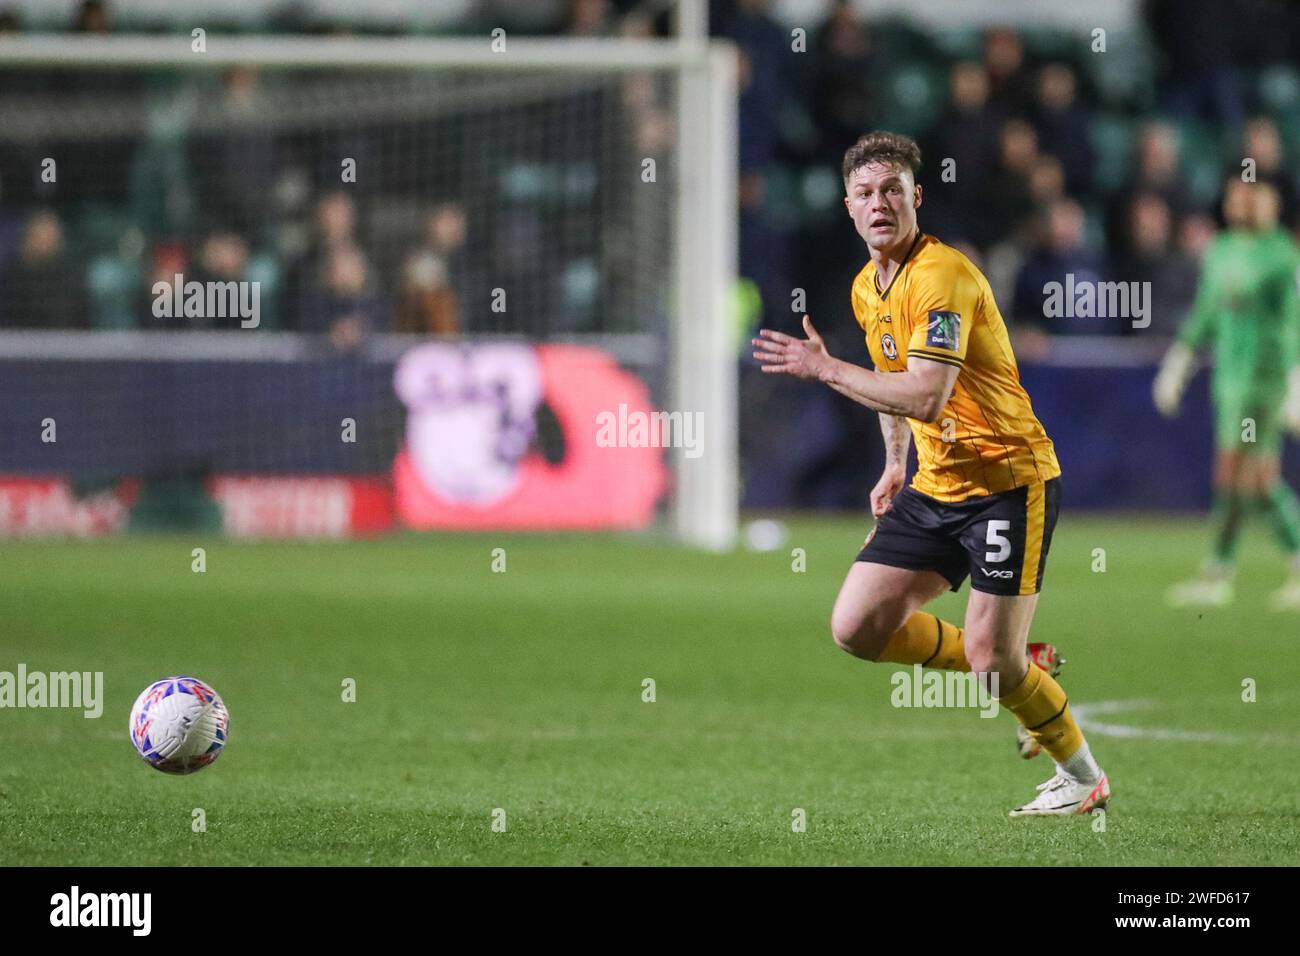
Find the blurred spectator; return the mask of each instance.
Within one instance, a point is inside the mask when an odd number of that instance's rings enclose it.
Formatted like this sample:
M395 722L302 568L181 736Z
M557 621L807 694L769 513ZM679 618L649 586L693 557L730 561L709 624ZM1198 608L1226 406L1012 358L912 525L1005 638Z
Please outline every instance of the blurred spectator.
M149 261L150 266L143 286L140 290L137 313L142 319L143 326L151 330L182 328L183 317L156 316L154 310L155 297L154 288L159 283L166 283L169 288L174 286L177 274L184 277L189 266L189 257L186 248L180 242L162 242L153 247Z
M311 237L306 250L287 270L285 313L291 324L295 317L300 317L305 300L319 284L319 279L333 251L338 248L357 244L357 216L356 207L351 195L344 190L335 190L322 196L316 206Z
M453 334L461 331L458 289L478 286L477 279L468 275L471 264L466 252L467 220L460 203L446 203L435 209L427 219L424 243L406 254L402 262L399 283L399 294L394 317L394 329L399 332L433 334Z
M1300 227L1300 205L1294 174L1285 162L1283 143L1276 123L1268 116L1254 116L1245 125L1242 149L1242 158L1254 159L1256 179L1261 180L1270 180L1277 186L1281 203L1281 222L1289 229L1294 230ZM1242 172L1239 165L1235 171Z
M994 173L983 183L982 212L976 225L974 238L978 244L985 247L1010 236L1024 225L1025 221L1034 211L1034 204L1028 186L1039 159L1036 135L1031 125L1022 119L1011 119L1004 123L1000 131L998 163Z
M445 262L429 250L418 250L407 255L403 262L399 298L396 306L394 328L396 332L427 334L454 334L459 332L457 296L449 284Z
M1240 126L1244 115L1242 82L1234 62L1244 39L1241 29L1241 13L1237 5L1214 0L1146 0L1146 16L1150 36L1162 54L1161 92L1166 109L1179 116L1194 119L1198 118L1232 127Z
M983 216L981 191L998 159L998 132L1003 120L1002 112L988 104L989 78L983 67L975 61L962 61L953 65L949 74L949 98L947 106L923 148L927 173L925 177L925 218L927 230L940 234L967 237L981 235L980 223ZM945 182L939 177L945 159L956 161L954 182Z
M1129 187L1133 190L1155 190L1175 210L1185 203L1186 185L1179 171L1180 136L1176 128L1164 122L1156 121L1146 125L1140 134L1137 146L1137 165Z
M1035 208L1046 206L1066 195L1066 178L1061 162L1054 156L1040 155L1033 165L1028 184L1028 191Z
M186 281L194 280L203 284L212 283L242 283L250 281L248 273L250 250L246 238L234 232L222 231L212 233L204 239L197 258L193 275L186 275ZM191 327L214 329L236 329L241 327L241 317L237 314L230 314L224 317L217 315L208 315L198 319L187 319Z
M868 25L855 13L851 0L835 0L827 19L815 36L812 44L814 79L811 106L813 119L820 131L820 149L833 154L842 152L873 126L876 111L875 92L880 86Z
M1077 103L1077 82L1073 70L1064 64L1054 63L1043 67L1038 73L1037 100L1032 114L1040 150L1058 159L1063 167L1066 190L1072 194L1082 194L1090 189L1094 163L1094 154L1091 139L1091 115Z
M58 145L61 198L66 201L124 201L128 194L129 170L140 145L138 137L129 130L144 128L147 109L145 72L137 69L59 69L49 70L47 82L50 91L65 97L84 113L85 133ZM83 0L75 14L71 27L72 33L104 35L112 32L110 8L106 0ZM101 129L96 121L106 118L112 119Z
M1082 288L1081 283L1099 283L1103 280L1100 262L1084 247L1085 219L1083 209L1071 199L1059 199L1040 213L1037 220L1038 238L1036 246L1024 263L1017 278L1012 311L1016 325L1024 332L1036 331L1048 334L1099 334L1120 330L1121 321L1116 318L1103 319L1073 316L1073 303L1066 298L1062 315L1048 314L1049 288L1054 284L1063 287L1070 283L1076 288Z
M1032 87L1030 78L1024 64L1024 50L1022 42L1014 30L1007 28L996 28L987 31L984 37L984 66L989 78L989 102L1007 115L1027 115L1032 102Z
M388 327L383 303L372 287L368 265L361 251L350 242L330 248L318 282L305 298L300 318L300 331L327 334L332 345L341 352L356 349L368 334Z
M191 330L202 331L240 329L243 318L238 309L244 304L252 304L251 297L240 284L252 281L249 275L250 251L247 240L237 233L229 231L214 231L203 238L192 261L188 261L183 248L177 244L161 244L154 250L153 267L146 289L148 295L142 311L147 326L162 330ZM182 303L186 301L189 283L197 283L204 288L204 306L199 315L187 315L183 308L177 311L174 298L169 315L158 316L154 309L154 285L159 282L166 283L169 289L175 289L177 274L183 279L180 297ZM223 288L220 302L208 295L208 283L235 283L234 301ZM215 308L208 309L209 301ZM176 292L165 293L175 297Z
M450 272L454 276L465 266L468 223L463 206L457 202L448 202L437 207L427 220L426 241L427 246L432 253L447 261L451 266Z
M767 14L768 0L739 0L733 13L724 19L721 32L739 46L739 165L742 172L765 169L774 159L779 138L778 120L780 107L789 92L790 38L787 32Z
M615 35L617 24L616 18L608 0L570 0L567 23L565 31L569 36L592 37Z
M1123 187L1110 197L1107 206L1105 231L1108 245L1112 250L1123 249L1127 234L1126 214L1135 196L1145 193L1154 193L1162 199L1174 217L1179 219L1188 210L1187 185L1180 172L1179 163L1179 134L1176 128L1163 121L1153 121L1146 124L1138 135L1135 151L1135 164Z
M763 322L773 328L794 332L799 328L800 318L789 309L791 283L788 277L787 247L784 236L765 213L767 181L760 173L752 172L741 176L739 184L739 269L741 276L752 280L761 297Z
M1180 252L1199 264L1217 230L1216 222L1212 216L1206 213L1195 213L1184 217L1179 224L1178 229L1177 247Z
M192 138L188 156L194 192L204 223L230 228L262 240L270 225L266 214L276 174L275 154L271 137L265 122L266 105L261 98L259 71L254 67L237 65L224 72L219 101L203 110L208 119L199 133Z
M1174 219L1169 207L1157 193L1138 193L1131 199L1125 219L1126 235L1121 254L1112 257L1109 272L1115 279L1133 282L1150 282L1151 323L1143 335L1170 337L1176 333L1193 300L1198 272L1197 259L1178 248L1174 241Z
M786 275L782 237L767 213L767 176L777 156L780 139L779 121L781 108L791 94L791 41L789 33L768 16L769 0L738 0L733 9L721 11L721 31L739 46L739 254L741 274L752 280L761 292L767 315L778 315L776 299L788 300L789 286Z
M110 12L106 0L83 0L75 15L72 32L77 33L95 33L106 34L111 32Z
M89 309L80 271L73 268L67 258L62 224L54 213L43 210L35 213L28 220L18 252L5 269L0 280L0 322L9 327L52 328L89 328Z

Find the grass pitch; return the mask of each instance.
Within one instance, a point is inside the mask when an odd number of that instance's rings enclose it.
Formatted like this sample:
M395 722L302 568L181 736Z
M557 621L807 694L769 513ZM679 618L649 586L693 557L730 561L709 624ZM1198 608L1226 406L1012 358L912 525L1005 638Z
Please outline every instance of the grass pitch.
M1076 709L1109 727L1088 736L1116 791L1103 833L1088 819L1008 820L1006 813L1052 773L1048 760L1019 761L1009 714L981 720L975 711L894 709L889 666L860 663L832 645L826 620L840 581L866 530L864 521L795 521L783 550L711 556L624 536L416 536L340 544L237 543L176 537L0 544L0 669L104 671L104 717L93 721L72 710L0 709L0 863L60 865L293 864L845 864L1244 865L1300 863L1300 617L1269 613L1265 597L1284 575L1276 550L1257 533L1246 542L1232 610L1172 612L1160 603L1164 586L1194 570L1206 544L1199 521L1093 520L1065 513L1054 542L1033 637L1058 643L1069 661L1062 677ZM230 745L214 766L185 778L156 773L137 758L125 734L129 707L148 682L171 673L193 674L215 685L231 711ZM936 613L960 621L967 590L937 603ZM191 548L207 548L207 572L191 572ZM807 572L791 572L793 547L806 549ZM492 572L493 548L505 548L506 572ZM1243 679L1257 681L1257 701L1242 702ZM341 700L344 679L356 680L356 702ZM655 702L643 702L643 679L655 680ZM206 833L192 831L194 809L206 814ZM791 829L797 807L806 813L806 832ZM492 829L495 809L505 810L505 832Z

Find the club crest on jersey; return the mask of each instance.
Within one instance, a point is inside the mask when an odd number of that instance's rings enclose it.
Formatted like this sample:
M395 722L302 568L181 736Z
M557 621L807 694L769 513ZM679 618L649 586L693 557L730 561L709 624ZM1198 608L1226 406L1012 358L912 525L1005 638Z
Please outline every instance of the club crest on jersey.
M928 323L926 343L928 347L942 348L953 351L958 351L960 328L960 315L955 312L939 311L928 311Z
M895 341L891 334L886 333L882 336L881 343L883 352L887 359L891 360L895 360L898 354Z

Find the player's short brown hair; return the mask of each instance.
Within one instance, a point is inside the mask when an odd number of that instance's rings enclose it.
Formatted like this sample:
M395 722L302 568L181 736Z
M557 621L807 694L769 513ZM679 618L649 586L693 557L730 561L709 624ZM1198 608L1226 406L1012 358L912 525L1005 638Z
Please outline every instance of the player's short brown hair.
M846 187L854 171L863 166L874 163L885 163L899 169L907 169L915 176L922 164L921 151L915 140L904 135L878 129L863 136L846 151L843 162L842 174Z

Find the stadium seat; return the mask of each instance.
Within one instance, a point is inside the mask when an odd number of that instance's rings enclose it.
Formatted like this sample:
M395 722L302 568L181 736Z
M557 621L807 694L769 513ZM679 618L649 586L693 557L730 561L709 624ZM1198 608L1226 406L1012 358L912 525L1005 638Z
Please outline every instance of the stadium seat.
M1180 160L1188 187L1189 197L1194 204L1209 208L1218 196L1221 178L1225 169L1224 143L1217 126L1198 119L1181 118L1176 121L1181 137Z
M948 28L936 31L932 38L937 49L945 56L955 61L968 60L980 60L982 56L982 29L974 27Z
M100 254L119 253L122 241L136 225L128 209L122 205L98 202L88 202L81 205L70 213L68 223L70 242L81 255L92 256Z
M259 300L260 322L259 328L272 331L280 329L284 324L279 308L279 297L282 275L281 267L275 256L265 253L259 253L251 256L248 263L247 272L248 280L259 283Z
M1260 103L1270 112L1278 116L1288 115L1300 110L1300 71L1288 64L1275 64L1261 71L1257 79L1257 92Z
M1106 37L1106 53L1092 53L1090 44L1084 48L1081 64L1091 85L1095 88L1102 102L1111 106L1148 110L1155 103L1155 89L1153 80L1155 69L1153 53L1145 37L1138 33L1109 31Z
M1031 61L1055 60L1073 62L1080 51L1080 37L1076 34L1054 28L1026 28L1018 32L1024 47L1027 59Z
M115 255L101 255L92 259L87 274L87 283L91 307L91 326L95 329L131 329L139 325L136 318L140 305L140 295L143 279L137 263Z
M923 135L937 120L943 108L946 92L946 71L943 67L920 63L912 63L897 70L891 75L886 91L885 111L888 118L883 126L914 136Z
M1102 193L1112 192L1122 187L1128 175L1132 161L1136 131L1136 122L1115 113L1100 112L1094 117L1091 127L1091 135L1096 161L1094 167L1094 188Z

